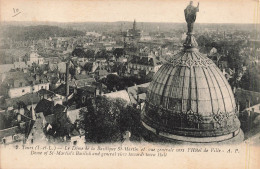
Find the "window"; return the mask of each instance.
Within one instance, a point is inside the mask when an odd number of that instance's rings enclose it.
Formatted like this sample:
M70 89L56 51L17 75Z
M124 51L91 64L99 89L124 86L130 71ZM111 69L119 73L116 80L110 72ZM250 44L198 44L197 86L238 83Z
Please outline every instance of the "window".
M82 98L82 103L85 103L86 97L84 95Z
M41 89L43 89L43 86L41 86Z
M19 137L18 135L13 135L13 139L14 141L18 141Z
M35 89L33 86L32 90L34 91Z
M25 91L23 88L22 92L24 93Z
M3 138L2 141L3 144L7 143L6 142L6 138Z
M77 145L77 141L73 141L73 145Z

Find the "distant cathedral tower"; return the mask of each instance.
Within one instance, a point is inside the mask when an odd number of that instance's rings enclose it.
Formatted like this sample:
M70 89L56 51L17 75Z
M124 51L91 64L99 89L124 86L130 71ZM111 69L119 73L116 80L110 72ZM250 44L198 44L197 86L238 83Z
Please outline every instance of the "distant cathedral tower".
M136 20L134 20L133 27L133 31L136 31Z
M134 20L132 29L128 29L126 33L125 32L125 37L129 37L127 38L134 40L139 40L141 35L141 31L137 29L136 22L136 20Z

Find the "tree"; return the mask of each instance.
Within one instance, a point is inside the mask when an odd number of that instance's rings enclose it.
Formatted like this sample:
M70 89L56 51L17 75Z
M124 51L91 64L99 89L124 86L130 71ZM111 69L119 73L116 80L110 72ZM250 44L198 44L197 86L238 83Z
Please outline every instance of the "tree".
M95 51L90 49L91 50L87 50L85 53L87 58L94 58L95 56Z
M113 54L117 59L122 56L123 56L125 52L123 48L115 48L113 52Z
M82 57L80 58L86 57L86 54L84 50L80 48L75 48L72 53L72 56Z
M95 58L105 58L107 61L109 59L109 55L107 51L105 50L107 49L103 49L99 51L98 51L95 56Z
M69 69L69 73L70 73L72 78L74 78L76 74L76 69L74 67L70 67Z
M108 90L113 91L114 89L118 89L117 90L121 88L122 85L123 87L122 82L121 78L118 76L118 75L111 74L107 75L105 86L106 85L108 89Z
M244 74L241 79L240 84L241 88L252 91L260 92L260 73L259 75L260 66L258 65L253 65L251 66L249 67L251 68L247 68L246 72Z
M210 40L210 38L203 35L202 35L197 38L197 42L200 47L205 47L209 44L211 43Z
M140 109L136 109L135 107L128 105L127 106L120 114L120 128L122 133L124 133L125 131L129 131L133 134L130 135L140 138L140 133L142 132L141 127L141 114Z
M137 111L132 107L128 105L125 100L119 99L114 99L108 98L104 96L98 96L94 99L89 98L87 101L87 107L80 109L80 126L85 129L86 133L85 137L87 142L114 142L122 140L122 135L126 130L130 130L135 128L132 126L136 126L139 124L135 123L136 119L130 112Z
M70 120L67 116L65 112L56 112L54 115L55 120L50 124L48 122L44 127L43 130L45 134L45 135L50 136L56 139L60 139L63 140L64 136L69 137L70 132L74 129L74 125L72 124ZM47 130L47 129L49 125L51 125L51 128Z
M0 128L1 130L4 129L16 126L19 124L17 120L17 113L16 113L12 110L10 111L6 111L0 114L1 124L1 128Z

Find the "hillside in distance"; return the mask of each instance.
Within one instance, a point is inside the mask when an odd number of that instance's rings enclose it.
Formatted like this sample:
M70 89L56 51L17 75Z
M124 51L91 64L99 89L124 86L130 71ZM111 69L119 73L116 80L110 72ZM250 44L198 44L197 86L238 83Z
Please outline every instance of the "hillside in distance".
M77 30L76 30L69 28L62 28L57 26L43 25L31 26L7 25L3 25L1 29L0 36L3 38L10 38L8 39L19 41L28 40L45 39L51 37L58 36L56 37L75 36L81 36L85 34L84 32Z
M12 22L1 22L1 26L5 27L8 26L36 26L40 25L57 26L63 28L69 28L84 31L94 31L94 30L103 32L116 30L117 31L123 29L121 30L125 30L131 28L132 28L133 22L128 21L106 22L34 22L24 21L22 22L14 21ZM148 32L159 29L158 28L162 31L168 31L178 29L186 28L186 23L160 22L143 22L136 20L138 30L139 29L141 29ZM259 28L260 24L257 25L255 24L250 24L228 23L196 23L196 28L201 29L214 29L218 28L230 30L230 29L251 31L256 29L256 26Z
M54 22L1 22L0 31L0 36L4 38L9 38L15 40L45 39L49 37L57 36L61 37L66 36L80 36L86 34L84 33L89 31L104 32L118 32L125 31L133 27L133 22L123 21L119 21L117 22L70 22L66 23ZM256 26L260 28L260 25L250 24L219 24L196 23L194 30L203 32L217 29L221 32L227 31L235 31L256 32ZM176 31L185 32L187 28L186 27L186 23L175 23L153 22L137 22L137 28L145 32L158 32L156 31L165 32L172 32Z

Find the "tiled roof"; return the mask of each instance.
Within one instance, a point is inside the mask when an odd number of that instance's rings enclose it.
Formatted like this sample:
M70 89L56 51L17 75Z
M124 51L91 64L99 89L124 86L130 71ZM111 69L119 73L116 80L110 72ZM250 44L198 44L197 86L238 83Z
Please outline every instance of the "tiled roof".
M97 74L100 76L104 76L110 74L106 71L108 70L96 70Z
M45 94L49 96L50 97L54 96L55 94L55 93L49 90L43 89L42 89L38 91L38 94L41 95L45 95Z
M123 90L114 92L108 93L103 95L106 96L110 98L120 98L128 102L129 104L131 102L128 94L126 90Z
M58 63L58 70L62 73L66 73L66 62L62 62Z
M53 111L54 115L56 113L60 113L65 111L66 109L66 107L62 105L58 104L57 103L54 107Z
M14 69L14 65L12 64L1 64L0 67L0 74L8 72L12 69Z
M75 129L74 130L70 132L70 134L72 137L75 136L79 136L80 134L80 132Z
M153 57L138 57L136 56L131 59L133 60L130 60L130 63L143 65L152 66L156 66L161 64L162 63L155 58Z
M6 79L22 79L27 78L30 76L28 75L30 74L19 71L13 71L15 72L10 72L6 73Z
M76 109L72 110L68 110L67 113L68 118L69 118L71 123L74 124L74 123L78 118L79 120L79 115L80 109Z
M26 104L24 105L29 105L38 103L40 100L40 98L37 93L28 93L30 94L26 94L22 96L15 98L10 98L5 100L5 104L1 104L1 106L0 107L4 109L8 107L12 107L14 105L19 102L22 102Z
M21 85L24 86L28 86L34 84L46 83L47 81L47 79L45 75L40 76L36 74L30 75L29 73L25 73L20 71L17 71L13 72L7 72L6 74L6 78L4 82L9 84L13 88L21 87Z
M137 104L137 95L140 94L144 93L147 89L147 87L148 87L150 83L146 83L142 84L134 86L128 87L127 92L128 90L128 94L132 104Z
M95 82L97 81L93 78L88 78L86 79L81 79L73 81L69 83L70 86L79 88L84 87L88 85L90 85Z
M45 116L45 119L47 123L52 124L55 120L55 114L53 114Z
M92 86L87 86L83 87L77 90L84 92L95 93L96 91L96 87Z
M16 68L27 68L27 66L25 62L14 62L15 69Z
M235 97L237 101L245 107L247 103L246 102L250 101L250 102L251 105L255 105L260 103L260 92L257 92L246 90L239 88L235 90Z
M45 99L41 99L43 100L39 100L41 101L36 105L35 110L36 113L41 113L41 111L44 115L45 116L49 115L53 113L54 105L55 104L51 101Z
M2 130L0 130L0 143L2 140L2 138L15 135L15 134L20 133L20 131L18 127L18 126L10 128L9 128Z
M78 74L74 76L76 80L78 80L85 79L92 78L90 75Z
M54 94L58 94L64 96L66 95L66 85L64 84L62 84L52 92L56 93ZM73 92L74 94L74 89L71 85L69 88L69 94L70 96Z

